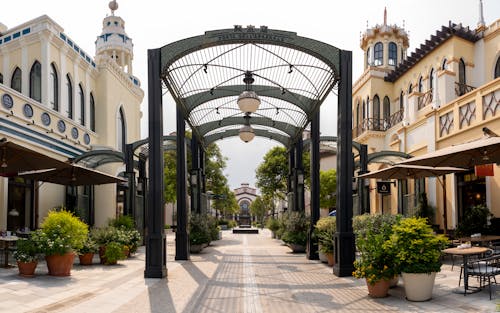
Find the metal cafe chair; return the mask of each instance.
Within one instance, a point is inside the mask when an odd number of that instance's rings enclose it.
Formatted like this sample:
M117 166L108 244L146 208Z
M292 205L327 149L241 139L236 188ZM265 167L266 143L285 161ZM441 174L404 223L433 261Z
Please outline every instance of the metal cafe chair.
M491 280L493 279L494 283L497 284L496 280L496 276L500 274L500 255L494 255L492 256L476 260L469 263L468 276L478 277L480 288L484 288L487 281L488 284L490 301L491 299Z

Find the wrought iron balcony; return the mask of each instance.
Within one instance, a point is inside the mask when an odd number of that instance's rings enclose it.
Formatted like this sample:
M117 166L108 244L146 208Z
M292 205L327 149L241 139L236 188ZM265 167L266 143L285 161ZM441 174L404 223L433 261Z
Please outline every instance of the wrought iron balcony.
M455 82L455 94L459 97L476 89L475 87L462 83Z
M425 93L418 97L417 103L418 107L418 111L422 109L430 103L432 102L433 98L433 94L432 89L427 90Z
M389 117L384 119L370 118L365 119L357 126L352 130L352 135L354 139L367 131L385 131L389 129L399 123L403 120L403 112L405 111L401 110L394 113Z

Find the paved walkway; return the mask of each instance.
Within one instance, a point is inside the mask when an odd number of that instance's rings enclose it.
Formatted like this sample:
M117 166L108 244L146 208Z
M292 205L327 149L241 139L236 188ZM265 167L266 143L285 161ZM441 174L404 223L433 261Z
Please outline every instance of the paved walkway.
M271 239L268 231L264 230L258 235L233 234L225 230L222 239L214 243L200 254L191 256L191 261L173 261L174 235L168 234L168 279L144 279L144 254L142 249L134 258L122 261L117 266L102 266L97 264L87 267L75 265L70 278L60 278L48 276L44 262L38 265L36 278L22 278L17 275L17 268L0 269L0 312L79 312L169 312L253 313L268 312L276 313L285 312L442 312L495 312L497 300L500 304L500 294L490 301L487 290L474 294L465 296L452 293L452 289L457 286L459 270L456 266L452 273L450 265L445 265L437 277L432 300L427 302L410 302L405 300L402 283L390 291L390 296L383 299L373 299L368 296L365 282L351 277L341 278L332 275L332 269L317 261L308 261L303 254L291 254L289 249L279 241Z

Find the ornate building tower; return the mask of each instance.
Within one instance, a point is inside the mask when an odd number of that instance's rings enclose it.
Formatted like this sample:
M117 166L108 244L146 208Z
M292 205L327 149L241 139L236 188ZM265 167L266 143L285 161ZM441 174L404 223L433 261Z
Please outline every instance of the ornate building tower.
M384 8L384 20L382 25L377 25L371 28L367 28L366 32L361 37L360 47L364 52L365 59L364 66L366 70L369 66L380 67L387 69L392 70L400 63L406 58L406 53L409 46L408 34L404 29L396 25L387 25L387 10Z
M98 65L108 59L113 59L121 68L125 72L130 75L132 74L133 46L132 39L128 37L124 29L125 23L121 17L115 16L114 12L118 9L118 3L114 0L109 3L109 7L111 10L111 15L103 19L103 27L101 35L97 37L96 44L96 55L95 60Z

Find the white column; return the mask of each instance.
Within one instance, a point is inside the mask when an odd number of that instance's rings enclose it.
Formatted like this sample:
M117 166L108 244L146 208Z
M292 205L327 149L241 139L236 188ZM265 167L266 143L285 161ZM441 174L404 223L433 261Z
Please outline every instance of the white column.
M10 67L10 55L8 51L2 51L3 57L3 71L2 71L4 79L4 83L6 86L10 86L11 84L11 77L12 75Z
M29 84L30 68L28 62L28 49L24 44L21 50L21 61L22 81L22 94L28 97L29 97Z
M449 229L453 229L455 228L457 224L457 220L456 219L458 214L457 209L458 208L457 199L456 192L457 194L457 181L456 176L457 175L453 174L448 176L450 176L451 177L450 181L451 191L450 189L451 207L451 212L450 210L451 218L451 223L448 223L448 227Z
M42 104L49 108L50 83L49 82L51 78L49 69L50 63L50 58L49 39L44 36L40 36L41 42L41 83L42 87L41 94L42 98L41 99Z

